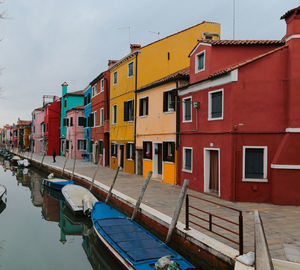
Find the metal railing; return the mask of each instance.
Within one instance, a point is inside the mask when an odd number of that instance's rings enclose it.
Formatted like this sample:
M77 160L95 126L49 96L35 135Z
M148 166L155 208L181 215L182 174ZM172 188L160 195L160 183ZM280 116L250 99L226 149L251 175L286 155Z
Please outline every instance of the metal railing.
M243 254L243 218L242 211L231 207L208 200L190 194L186 194L186 230L190 230L190 223L202 228L215 234L239 246L239 251L240 255ZM190 204L190 197L197 199L219 206L235 211L239 213L238 222L235 222L225 218L209 212L198 208ZM215 230L213 226L220 228L233 234L233 235L237 235L239 240L237 241L223 235ZM234 231L221 225L215 222L218 220L221 220L238 227L238 231ZM190 213L190 209L198 211L208 215L208 220L195 214ZM208 228L194 221L190 220L190 216L194 217L194 218L208 223Z

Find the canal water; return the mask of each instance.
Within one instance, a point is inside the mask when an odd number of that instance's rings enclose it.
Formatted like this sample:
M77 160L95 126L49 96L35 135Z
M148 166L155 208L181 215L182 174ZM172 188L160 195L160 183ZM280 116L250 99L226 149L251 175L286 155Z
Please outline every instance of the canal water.
M33 270L64 269L73 270L82 269L87 270L91 269L112 270L122 268L101 244L94 233L91 222L85 218L75 217L65 205L61 193L44 188L41 184L41 179L47 176L34 169L23 169L11 166L10 162L0 158L0 184L6 185L7 191L7 204L0 204L0 269L5 270L28 269Z

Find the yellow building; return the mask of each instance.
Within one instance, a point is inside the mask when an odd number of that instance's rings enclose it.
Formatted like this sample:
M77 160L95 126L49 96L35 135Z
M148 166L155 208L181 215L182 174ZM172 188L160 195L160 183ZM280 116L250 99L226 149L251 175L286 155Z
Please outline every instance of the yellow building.
M177 97L177 88L189 82L189 68L186 68L150 84L137 90L137 107L136 130L136 139L137 159L136 168L137 173L141 174L145 177L149 170L153 172L152 178L161 180L166 183L172 184L176 184L177 154L176 147L177 143L176 138L176 121L178 106Z
M199 39L218 39L220 35L220 23L203 22L194 26L142 47L136 44L131 44L131 53L126 56L110 67L110 141L111 157L110 161L111 167L115 169L119 166L128 173L141 172L141 170L136 170L135 161L136 157L140 159L139 157L141 149L135 150L136 140L136 109L137 105L136 98L136 90L154 82L189 66L189 60L188 55ZM160 126L156 126L158 134L159 132ZM175 182L170 180L169 182Z
M21 150L28 150L30 146L31 125L31 121L23 120L18 120L17 125L18 143L18 148Z

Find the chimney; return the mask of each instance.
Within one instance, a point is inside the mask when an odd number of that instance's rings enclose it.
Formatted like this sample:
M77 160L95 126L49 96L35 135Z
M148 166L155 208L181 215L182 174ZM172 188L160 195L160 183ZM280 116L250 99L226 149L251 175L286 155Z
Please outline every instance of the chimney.
M62 86L62 97L67 93L67 89L68 85L65 81L61 86Z
M300 80L300 6L290 10L283 15L280 19L285 19L286 23L286 43L288 46L287 60L288 59L287 65L288 83L288 128L300 128L300 106L299 108L300 100L299 90Z
M108 60L108 67L110 67L114 65L114 64L118 62L118 60Z
M141 45L139 44L130 44L131 53L135 51L140 49L141 47Z

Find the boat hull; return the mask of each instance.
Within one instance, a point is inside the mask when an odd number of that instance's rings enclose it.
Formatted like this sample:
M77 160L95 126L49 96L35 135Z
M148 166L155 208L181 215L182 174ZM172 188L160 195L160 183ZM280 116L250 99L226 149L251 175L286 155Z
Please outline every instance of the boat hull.
M46 179L46 178L42 180L42 184L48 187L56 190L60 190L66 185L70 184L74 184L75 183L71 180L61 179L54 178L56 179Z

